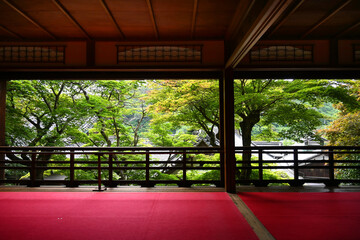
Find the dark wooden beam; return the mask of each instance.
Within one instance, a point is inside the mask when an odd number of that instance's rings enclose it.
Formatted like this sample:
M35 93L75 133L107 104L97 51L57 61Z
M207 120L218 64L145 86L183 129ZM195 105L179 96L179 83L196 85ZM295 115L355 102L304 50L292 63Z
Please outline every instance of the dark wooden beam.
M267 36L269 37L275 33L273 32L276 32L286 21L306 0L299 0L291 10L292 11L290 11L284 16L283 17L280 22L278 22L275 26L271 31L272 32L269 32Z
M57 37L49 31L43 26L41 25L26 13L13 3L12 1L8 0L3 0L3 2L9 6L11 8L17 12L27 20L51 37L52 39L57 40Z
M191 39L194 39L195 35L196 20L197 16L198 2L198 0L194 0L193 11L192 19L191 32Z
M253 68L241 68L235 69L234 74L234 78L237 79L247 78L250 79L272 79L270 78L279 79L360 79L360 69L356 67L332 67L279 67Z
M2 25L0 25L0 29L6 32L10 35L12 35L12 36L17 38L21 40L25 39L20 35L14 32Z
M231 22L226 32L225 37L226 41L229 41L236 36L233 34L238 32L240 27L242 26L244 21L247 17L253 6L256 1L254 0L247 0L243 1L239 1Z
M293 0L277 0L269 1L257 0L255 4L258 4L258 6L261 6L260 11L256 13L252 12L251 17L255 15L255 20L252 20L250 23L246 22L246 25L249 26L245 32L241 36L236 44L231 51L230 56L227 60L225 68L232 67L230 68L235 68L243 58L250 50L260 39L264 34L281 15L287 8L291 4Z
M350 26L344 30L340 32L336 35L335 34L335 38L338 38L342 36L356 28L360 26L360 21Z
M233 71L230 67L224 71L222 92L223 100L223 122L224 128L223 132L224 136L223 137L224 141L223 146L224 153L225 183L225 190L230 193L236 193L236 178L235 180L236 172L235 144L235 140L234 133L235 135L234 112L234 82Z
M88 67L92 67L95 66L95 41L93 40L88 40L86 44L87 48L86 57L86 63Z
M16 69L12 70L6 69L2 71L0 68L0 78L24 80L41 79L46 80L50 79L55 80L86 80L93 79L91 80L108 79L121 79L126 80L131 79L135 80L140 79L218 79L222 77L222 71L219 69L150 69L141 69L137 68L129 69L121 69L117 68L107 69L95 69L87 67L82 69ZM89 60L88 64L92 63Z
M330 66L334 66L334 67L338 66L339 62L339 54L338 49L339 43L337 39L333 39L328 42L331 44L329 44Z
M150 17L154 31L154 32L156 39L159 39L159 34L155 18L152 5L151 2L151 0L146 0L149 12Z
M350 3L353 0L347 0L345 1L344 1L339 5L330 11L321 19L315 24L306 32L300 37L303 39L313 32L315 30L320 26L327 21L337 13Z
M116 21L116 20L108 6L105 0L100 0L100 2L105 11L110 19L113 25L114 25L122 39L125 39L126 38L123 32L120 27Z
M62 4L59 0L52 0L52 1L57 7L72 23L85 35L88 40L91 40L92 38L86 31L76 20L70 13Z

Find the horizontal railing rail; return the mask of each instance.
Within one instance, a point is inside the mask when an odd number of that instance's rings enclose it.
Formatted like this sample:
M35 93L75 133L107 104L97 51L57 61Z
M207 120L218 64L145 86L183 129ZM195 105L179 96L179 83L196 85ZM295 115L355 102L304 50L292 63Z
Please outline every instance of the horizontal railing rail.
M175 184L179 186L190 186L194 184L210 184L218 186L223 186L223 173L221 160L212 161L194 160L194 156L201 154L211 155L222 153L221 148L193 147L122 147L120 148L114 147L7 147L2 146L0 149L0 154L7 156L4 161L0 161L0 168L9 171L22 171L26 173L27 178L15 179L6 178L0 179L0 183L5 184L20 184L32 186L63 184L69 187L76 187L83 184L95 184L113 187L120 185L138 185L150 187L160 184ZM210 171L212 170L217 171L220 177L207 179L193 179L187 175L192 171ZM66 178L51 180L43 177L46 170L54 171L61 170L66 173ZM152 171L159 171L164 174L172 174L172 178L168 179L158 176L159 172ZM92 174L91 179L80 175ZM176 156L172 159L168 156Z
M219 186L224 186L224 165L222 157L209 159L205 158L196 159L199 154L210 155L223 153L222 148L192 147L110 147L10 147L0 146L0 156L7 156L0 163L0 171L5 171L5 177L0 178L0 184L19 184L33 186L62 184L71 187L87 184L102 185L114 187L120 185L137 185L151 187L157 184L175 184L179 186L190 186L194 184L207 184ZM342 146L267 146L263 147L236 147L234 152L237 156L236 167L236 183L241 184L253 184L257 186L266 186L274 183L289 184L293 186L300 186L306 183L323 183L329 186L335 186L344 183L360 184L360 147ZM45 174L62 172L62 179L46 177ZM243 154L250 154L252 159L248 162L241 160ZM204 173L204 177L194 178L193 171ZM244 178L244 171L252 172L249 178ZM347 172L352 174L343 174Z
M236 182L240 184L253 184L257 186L266 186L272 183L286 183L292 186L301 186L306 183L322 183L328 186L337 186L342 183L360 184L360 147L348 146L258 146L253 147L235 147L235 153L240 155L247 154L251 154L251 160L247 162L240 160L236 160L236 167L239 172L248 170L251 174L249 179L242 178L242 175L237 176ZM344 174L345 170L349 174ZM277 177L273 177L277 174Z

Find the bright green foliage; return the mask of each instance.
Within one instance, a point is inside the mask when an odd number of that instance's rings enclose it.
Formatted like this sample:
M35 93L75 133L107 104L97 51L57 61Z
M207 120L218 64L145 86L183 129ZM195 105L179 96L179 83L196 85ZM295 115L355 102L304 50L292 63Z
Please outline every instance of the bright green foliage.
M193 146L196 142L197 136L188 133L186 126L178 129L173 126L171 122L163 122L160 120L156 121L152 121L151 127L145 136L149 139L153 145L157 146L178 147L189 147Z
M235 81L235 119L242 133L243 146L250 146L252 139L252 131L255 125L259 124L263 126L267 126L268 131L263 133L268 133L274 137L272 125L277 125L281 130L277 136L284 138L298 140L309 137L314 137L314 130L322 124L321 119L323 116L315 109L325 102L343 102L346 106L353 107L358 105L355 98L348 94L348 89L352 82L344 81L312 80L257 80L241 79ZM249 179L251 174L251 170L245 170L241 172L241 179ZM249 166L250 154L244 153L243 156L244 165Z
M187 126L194 130L200 130L204 132L205 136L209 137L211 147L212 146L217 146L216 137L214 133L214 129L219 127L219 99L218 82L211 80L183 80L179 81L173 80L168 80L164 81L154 81L148 86L151 90L146 98L147 102L150 104L149 108L149 112L152 112L153 119L151 123L152 126L162 124L169 126L171 132L173 128L179 128L179 126ZM153 127L154 130L160 130L156 127Z
M34 81L9 81L7 103L6 140L8 145L15 146L67 146L71 145L82 146L136 146L139 141L139 136L146 118L145 103L140 99L143 93L137 90L142 86L142 81L49 81L38 80ZM77 179L91 179L97 176L95 171L79 171L75 172ZM11 160L30 160L30 156L24 155L7 155ZM47 155L39 155L37 160L49 161L48 167L51 163L55 156ZM50 171L37 171L37 178L41 179ZM119 170L118 175L124 178L126 174Z
M360 111L352 113L348 113L340 117L334 121L332 123L327 129L323 130L323 132L326 136L329 141L330 141L330 145L339 146L360 146Z
M360 146L360 111L342 104L338 104L337 107L340 111L340 117L334 121L327 128L320 131L329 141L329 145L336 146ZM336 177L340 179L360 179L360 169L349 169L343 168L336 170ZM352 87L349 91L360 101L360 84L354 80ZM360 156L357 154L345 154L340 156L336 155L336 158L341 160L355 160L360 161ZM341 163L340 166L359 166L360 162L358 163Z
M326 129L322 131L329 140L331 145L336 146L360 146L360 111L351 113L347 113L336 120ZM340 169L336 169L336 178L343 179L360 179L360 169L342 168ZM335 158L342 160L355 160L359 161L359 163L339 163L340 166L360 166L360 156L359 154L346 154L342 155L336 155Z
M118 81L10 81L8 86L6 140L9 146L101 146L114 147L137 146L194 146L199 138L206 138L211 146L217 146L219 142L219 84L217 80ZM254 128L258 127L261 138L269 140L283 138L299 140L308 137L314 137L314 130L322 124L323 115L318 110L325 102L336 103L341 111L352 111L358 107L358 102L349 92L353 91L354 81L302 80L250 80L240 79L235 81L235 125L241 130L244 146L250 146ZM116 170L114 179L145 179L145 171ZM189 179L219 179L219 170L210 170L205 172L189 171ZM179 179L181 174L152 171L150 176L154 179ZM124 155L115 157L114 160L127 160L127 165L118 166L144 166L130 162L139 160L142 156ZM96 179L98 173L90 171L76 171L76 179ZM29 155L9 155L11 160L31 160ZM243 171L239 179L249 179L257 172ZM199 156L193 158L211 161L219 156ZM49 161L48 167L55 156L39 156L40 160ZM243 159L244 165L248 164L251 156L244 154ZM355 131L356 127L351 126L347 131ZM38 178L43 177L43 173L38 171ZM102 176L107 178L106 170ZM97 160L90 156L88 160ZM274 172L264 173L270 176ZM68 175L67 171L61 173ZM52 172L46 171L45 175Z
M33 146L63 146L64 142L62 138L67 130L81 123L83 117L81 108L75 100L77 93L74 89L74 83L63 81L38 81L13 81L9 82L7 101L7 131L6 140L8 145Z
M220 180L221 178L220 174L220 170L215 169L213 170L193 170L187 171L187 178L193 180ZM203 154L199 154L195 155L191 155L191 160L194 161L200 165L194 164L193 167L201 165L205 167L220 167L220 154L208 155ZM204 162L213 162L215 163L201 163Z
M142 82L134 81L107 81L94 81L83 83L78 85L79 90L83 97L82 106L87 113L88 118L92 124L86 135L79 133L79 139L74 139L86 144L88 146L105 146L109 147L137 146L139 139L140 129L146 115L145 106L139 100L141 96L138 90Z

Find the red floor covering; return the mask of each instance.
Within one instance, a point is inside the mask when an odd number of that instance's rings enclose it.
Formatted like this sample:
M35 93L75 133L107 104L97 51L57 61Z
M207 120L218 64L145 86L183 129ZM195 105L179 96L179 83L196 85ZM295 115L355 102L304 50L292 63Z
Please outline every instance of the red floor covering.
M258 239L227 194L219 192L215 193L197 193L193 192L181 193L112 193L104 192L100 193L38 192L34 193L28 192L1 192L0 197L0 239L20 239L39 240L46 239L53 240L80 239L89 240L93 239L102 240L120 239L133 240L141 239L158 240L173 240L180 239L184 240L220 239L224 240L239 239Z
M287 193L264 192L260 193L256 192L244 192L239 194L240 197L269 231L277 240L309 240L313 239L320 240L324 239L329 240L343 240L360 239L360 192L326 193L305 193L285 192Z

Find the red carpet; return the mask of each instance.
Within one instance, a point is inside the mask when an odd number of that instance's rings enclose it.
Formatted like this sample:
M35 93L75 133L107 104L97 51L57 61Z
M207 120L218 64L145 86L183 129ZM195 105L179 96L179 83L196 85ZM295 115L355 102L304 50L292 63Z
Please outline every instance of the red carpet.
M53 240L80 239L89 240L93 239L102 240L120 239L133 240L141 239L156 240L173 240L180 239L184 240L241 239L258 239L232 201L226 193L133 193L53 193L39 192L35 193L27 192L0 192L0 239L21 239L38 240L49 239Z
M238 194L241 198L270 232L277 240L308 240L312 239L320 240L324 239L329 240L343 240L360 239L360 193L347 192L339 193L296 193L292 192L282 193L277 192L257 193L247 192Z

